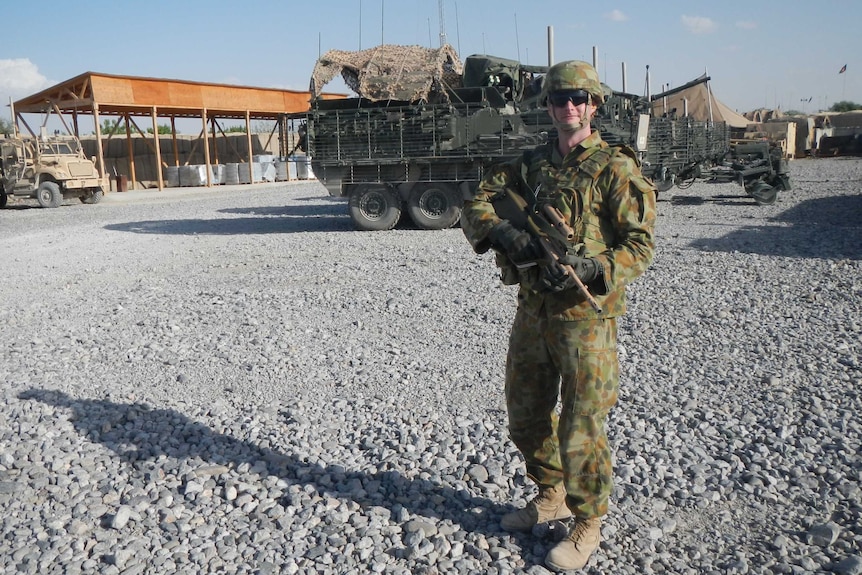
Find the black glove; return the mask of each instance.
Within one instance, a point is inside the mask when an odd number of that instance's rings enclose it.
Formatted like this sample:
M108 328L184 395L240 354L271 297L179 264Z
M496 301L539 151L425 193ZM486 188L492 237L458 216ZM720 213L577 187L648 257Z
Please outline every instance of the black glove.
M575 286L574 280L570 277L560 265L555 263L543 266L539 280L539 290L557 293Z
M564 271L562 265L568 265L572 267L577 277L586 285L596 279L602 272L601 264L593 258L584 258L572 255L565 255L558 260L560 265L552 265L544 266L540 280L542 286L545 290L557 293L577 286L574 279Z
M503 220L492 228L488 236L493 246L504 253L513 264L517 265L541 259L542 255L541 247L536 239L526 232L518 230L507 221Z
M588 284L597 278L602 272L602 266L596 259L580 257L568 254L559 259L561 264L568 265L574 269L576 275L584 284Z

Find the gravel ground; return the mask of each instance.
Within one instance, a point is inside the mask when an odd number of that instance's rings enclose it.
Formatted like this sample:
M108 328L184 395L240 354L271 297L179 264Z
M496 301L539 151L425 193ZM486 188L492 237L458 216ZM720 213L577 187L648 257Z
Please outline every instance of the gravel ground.
M2 264L0 452L0 572L37 574L240 573L544 574L543 556L563 530L555 523L519 536L501 531L499 517L533 495L517 453L507 438L501 380L515 289L499 285L491 257L473 254L459 229L433 232L404 228L378 233L353 231L344 203L329 198L316 182L243 187L114 193L94 207L71 201L52 211L16 201L0 212ZM600 548L584 571L592 574L862 573L862 490L860 363L862 331L862 159L835 158L791 162L794 191L782 192L775 206L757 206L738 186L698 184L661 195L656 263L630 290L630 311L621 322L622 391L608 428L615 451L616 488Z

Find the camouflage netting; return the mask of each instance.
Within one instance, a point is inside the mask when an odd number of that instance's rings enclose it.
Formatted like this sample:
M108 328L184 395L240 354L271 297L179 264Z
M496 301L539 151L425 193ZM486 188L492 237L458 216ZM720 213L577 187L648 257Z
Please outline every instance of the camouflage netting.
M345 82L357 95L373 101L388 100L412 101L446 99L445 88L459 85L463 66L454 48L447 44L437 49L431 49L418 46L384 45L361 51L329 50L317 61L312 74L310 89L313 99L320 95L324 86L340 73Z

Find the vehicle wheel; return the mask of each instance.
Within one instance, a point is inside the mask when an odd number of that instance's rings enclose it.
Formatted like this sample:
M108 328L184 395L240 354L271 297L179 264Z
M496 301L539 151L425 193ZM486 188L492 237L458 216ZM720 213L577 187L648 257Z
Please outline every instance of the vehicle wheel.
M58 184L48 181L40 183L37 193L37 199L41 207L46 208L55 208L60 206L63 202L63 197Z
M778 191L779 190L763 182L758 180L746 188L747 193L753 198L758 205L771 205L776 202Z
M87 204L94 204L99 203L102 199L104 194L102 190L97 188L97 189L90 190L84 195L80 197L81 202Z
M384 184L364 184L354 188L349 197L349 207L350 215L357 229L365 231L382 231L389 230L395 227L401 215L401 203L395 194Z
M8 197L5 191L0 190L0 208L4 208L7 205Z
M408 213L415 224L421 228L432 230L446 229L451 227L460 219L461 207L454 189L449 184L433 183L417 183L411 192L408 202Z
M667 191L674 187L674 181L671 179L662 180L654 181L658 193L662 193Z

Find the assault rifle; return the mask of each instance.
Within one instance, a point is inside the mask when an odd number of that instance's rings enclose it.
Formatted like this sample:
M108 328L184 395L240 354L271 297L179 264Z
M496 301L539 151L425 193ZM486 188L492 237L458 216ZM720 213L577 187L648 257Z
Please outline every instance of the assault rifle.
M490 200L499 218L509 221L515 228L525 231L538 240L544 255L541 261L556 276L564 274L571 278L579 291L597 313L602 313L603 309L578 276L572 266L560 262L560 258L567 254L567 248L574 240L574 231L566 222L561 212L553 206L544 203L538 210L531 210L524 198L509 189ZM518 267L531 267L539 262L530 262Z

